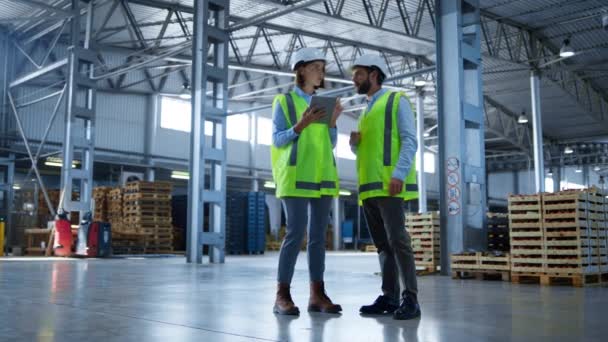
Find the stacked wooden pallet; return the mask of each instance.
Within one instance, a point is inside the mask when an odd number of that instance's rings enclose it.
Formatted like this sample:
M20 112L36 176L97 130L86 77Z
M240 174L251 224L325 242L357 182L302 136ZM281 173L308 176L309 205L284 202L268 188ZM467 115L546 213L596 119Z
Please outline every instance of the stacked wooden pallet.
M147 234L139 233L132 233L121 231L123 232L112 232L112 246L113 254L117 255L124 254L144 254L148 251L146 250L147 242Z
M123 201L123 209L126 231L133 233L142 233L148 235L147 239L146 252L157 253L171 253L173 250L173 234L171 209L171 199L172 185L168 182L150 182L139 181L127 183L125 190Z
M108 207L107 216L108 221L111 225L113 233L125 232L125 228L123 223L123 190L119 187L110 189L107 193L106 198L106 202ZM114 244L114 238L113 241Z
M508 199L511 259L511 269L512 277L523 274L539 274L544 272L544 266L545 254L542 215L542 200L541 195L511 195Z
M113 188L109 187L94 187L93 192L94 210L93 217L94 221L108 222L108 192Z
M607 210L605 194L595 188L586 190L573 190L529 196L511 196L515 199L509 202L510 218L512 278L513 282L529 281L547 285L562 283L578 286L608 282L608 259ZM541 218L541 231L537 231L537 217ZM537 208L540 208L540 215L537 215Z
M496 277L505 281L509 281L510 277L510 257L508 253L492 252L476 252L472 253L463 253L451 255L451 269L453 278L467 278L474 277L478 279L492 279Z
M548 284L561 281L565 281L577 286L601 282L602 274L602 268L606 268L605 255L602 259L600 240L604 226L604 200L595 194L588 191L563 191L558 193L548 194L543 194L543 226L544 242L546 250L545 271L544 277L540 279L541 283Z
M592 251L593 254L598 256L598 264L600 268L601 278L605 278L608 277L608 196L607 198L608 193L595 188L588 189L588 199L590 203L589 214L588 218L592 232L592 235L595 236L596 241L596 245Z
M411 237L412 247L414 251L417 267L424 267L427 272L436 272L440 264L440 221L439 212L430 212L422 214L410 214L406 215L406 227Z

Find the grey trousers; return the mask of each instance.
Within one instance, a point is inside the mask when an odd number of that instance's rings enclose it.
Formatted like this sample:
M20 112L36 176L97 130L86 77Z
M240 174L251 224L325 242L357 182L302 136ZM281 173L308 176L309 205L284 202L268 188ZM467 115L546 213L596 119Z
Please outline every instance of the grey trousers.
M400 298L410 294L416 298L418 292L417 285L415 261L410 235L405 228L404 203L403 199L394 197L377 197L364 200L363 205L365 216L372 239L378 251L382 277L382 293L398 304ZM400 278L403 284L403 292L400 293Z
M306 228L308 227L308 233L307 250L310 281L323 281L323 276L325 268L325 236L327 227L329 220L329 213L331 206L332 196L324 196L320 198L298 198L294 197L282 199L286 214L287 221L286 234L279 253L278 282L290 284L293 277L295 266ZM310 218L309 215L309 205L310 207Z

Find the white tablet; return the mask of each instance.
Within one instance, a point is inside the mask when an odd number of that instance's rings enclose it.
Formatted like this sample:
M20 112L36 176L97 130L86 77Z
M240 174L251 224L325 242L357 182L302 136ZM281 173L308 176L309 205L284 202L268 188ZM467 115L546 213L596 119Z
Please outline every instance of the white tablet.
M316 107L325 110L325 116L317 122L322 123L329 125L330 122L333 115L336 104L336 97L317 96L313 96L309 107Z

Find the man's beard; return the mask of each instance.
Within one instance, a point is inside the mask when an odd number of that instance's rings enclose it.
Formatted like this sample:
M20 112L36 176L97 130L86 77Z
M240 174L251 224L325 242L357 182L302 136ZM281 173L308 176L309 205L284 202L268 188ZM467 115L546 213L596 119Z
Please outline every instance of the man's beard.
M369 78L368 78L358 86L357 91L358 94L367 94L369 91L371 87L371 84Z

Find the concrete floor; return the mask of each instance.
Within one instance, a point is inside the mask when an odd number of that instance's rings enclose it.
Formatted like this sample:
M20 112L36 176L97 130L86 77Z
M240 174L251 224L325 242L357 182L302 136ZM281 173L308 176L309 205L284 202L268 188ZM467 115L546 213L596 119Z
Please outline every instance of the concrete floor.
M439 276L419 277L422 319L413 321L395 321L388 317L361 317L358 312L359 305L370 303L378 294L380 279L376 274L378 265L375 255L359 253L328 253L326 279L329 296L345 309L341 316L310 314L305 311L308 295L306 254L300 255L295 276L293 298L303 311L299 318L276 316L271 311L274 298L277 253L262 256L229 256L223 265L189 265L180 257L141 259L81 260L50 259L46 260L1 259L0 268L0 341L227 341L490 341L605 341L608 334L608 288L541 287L536 285L518 285L497 281L455 280Z

